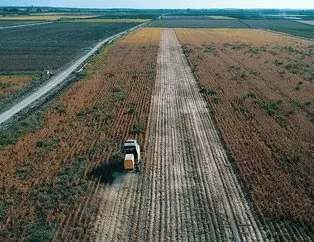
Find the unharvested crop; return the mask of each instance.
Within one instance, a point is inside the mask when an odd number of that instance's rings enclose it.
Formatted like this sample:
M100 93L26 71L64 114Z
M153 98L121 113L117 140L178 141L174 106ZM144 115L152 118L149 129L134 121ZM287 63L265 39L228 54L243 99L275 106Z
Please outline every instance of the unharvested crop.
M120 142L127 138L137 138L142 144L145 138L145 133L132 134L132 129L135 124L147 124L152 92L154 85L151 69L156 63L159 40L159 30L142 29L129 35L103 51L88 68L86 77L76 83L63 93L47 109L43 124L31 134L27 134L14 145L5 146L0 152L0 173L1 185L0 210L1 228L0 238L12 240L24 238L31 240L38 239L42 241L53 238L57 240L81 240L88 236L88 229L96 214L99 201L94 196L100 180L105 181L104 174L111 174L112 170L108 164L114 159L120 146ZM136 112L129 112L130 105L136 106ZM107 167L104 172L98 173L97 170Z
M225 141L232 154L254 202L259 210L265 215L275 218L283 218L294 221L313 223L314 213L313 205L314 169L313 165L314 155L314 124L311 118L314 110L313 101L314 83L310 73L314 71L313 58L313 44L305 41L268 33L258 30L189 30L177 29L177 35L189 54L187 58L192 66L198 66L195 74L204 90L216 90L214 95L204 96L213 110ZM219 55L214 55L203 51L204 42L216 46ZM293 65L298 65L296 74L293 69ZM218 94L219 102L213 100Z
M21 90L28 85L31 80L33 80L34 77L30 75L0 75L0 99L7 97L10 93L19 91Z

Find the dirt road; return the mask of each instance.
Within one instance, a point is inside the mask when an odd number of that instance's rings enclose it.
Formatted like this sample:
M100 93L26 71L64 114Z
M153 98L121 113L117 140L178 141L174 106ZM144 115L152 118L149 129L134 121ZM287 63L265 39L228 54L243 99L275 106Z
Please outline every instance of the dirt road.
M109 43L129 32L134 30L139 27L144 25L145 23L132 28L105 39L100 42L89 51L88 53L76 60L68 67L50 79L50 81L40 88L24 98L24 99L16 104L8 110L0 114L0 125L7 121L22 110L24 109L49 92L54 88L66 80L70 76L72 72L78 69L87 60L99 50L105 43Z
M149 137L144 164L144 170L142 175L127 174L116 179L113 184L102 187L100 192L101 206L95 227L96 241L125 240L155 241L172 240L195 241L264 241L265 235L252 213L229 162L209 111L203 99L173 30L167 29L163 31L158 59L157 76L154 96L152 100Z

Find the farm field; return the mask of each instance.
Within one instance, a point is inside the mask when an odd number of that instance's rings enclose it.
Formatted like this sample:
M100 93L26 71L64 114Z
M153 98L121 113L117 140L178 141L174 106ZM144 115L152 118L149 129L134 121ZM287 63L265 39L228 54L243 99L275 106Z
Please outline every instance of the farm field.
M40 14L42 15L38 15L14 16L0 16L0 21L13 21L11 20L20 21L31 21L35 20L40 21L53 21L63 19L82 19L94 17L96 16L92 15L74 15L56 14L51 15L47 14Z
M141 187L140 205L135 209L138 220L131 237L123 239L123 231L111 233L121 235L122 240L156 241L220 241L238 239L260 241L263 236L262 228L259 228L245 200L244 195L229 164L227 156L220 141L212 119L184 56L174 30L170 29L162 31L158 60L155 90L152 101L146 160L144 170ZM103 226L103 237L97 238L101 241L116 239ZM122 228L128 227L128 223L123 224ZM103 218L109 214L105 212ZM245 228L240 225L246 224Z
M119 166L115 166L111 162L115 160L119 149L121 140L132 137L144 144L152 93L155 81L155 73L160 29L140 29L106 48L94 60L87 69L86 78L75 83L59 97L45 108L42 115L42 123L31 133L24 136L14 145L6 145L1 148L0 153L1 186L0 237L12 240L23 238L30 240L36 239L42 241L52 238L57 241L64 240L81 240L87 238L97 212L99 199L95 195L105 187L110 187L113 171L121 171ZM137 178L130 173L129 179Z
M144 170L141 176L137 177L132 174L115 180L110 186L104 187L98 197L101 202L98 216L95 225L95 241L150 241L154 240L161 241L169 240L173 241L222 240L241 237L247 239L260 240L262 235L255 223L253 216L242 207L247 206L240 188L236 187L234 175L226 165L227 158L219 141L205 103L200 93L181 50L180 45L173 30L162 30L157 66L157 74L154 94L151 107L150 122L145 150ZM247 227L243 230L235 225L245 221ZM233 206L227 201L226 196L231 196L230 200L235 201L238 206ZM222 180L219 174L220 168L225 177L226 181ZM209 145L210 141L217 145ZM231 194L229 189L234 190Z
M23 110L23 115L13 116L17 120L0 128L0 241L249 241L311 241L314 236L313 224L314 150L314 42L261 29L267 29L310 38L314 27L289 20L248 20L239 9L240 19L233 19L220 11L204 15L205 10L175 10L169 15L160 10L150 12L131 10L108 10L108 14L81 14L82 19L64 19L44 25L22 27L16 30L0 28L0 112L14 103L20 109L30 93L36 97L38 87L51 86L49 81L59 80L68 71L71 79L49 93L42 102ZM120 148L122 140L137 139L142 148L143 172L136 174L123 170ZM74 61L86 54L101 40L149 20L162 16L144 28L140 28L107 44L95 53L79 72L75 72ZM62 16L66 14L40 14L41 17ZM3 26L11 24L4 20Z
M107 18L90 18L88 19L76 19L72 20L75 22L79 22L96 23L143 23L151 21L151 19L145 19L129 18L113 19Z
M297 22L310 25L314 25L314 20L299 20L301 21L297 21Z
M259 211L267 217L280 221L282 230L290 231L299 231L293 236L301 235L297 240L303 240L302 233L313 238L313 230L312 226L314 215L312 188L314 184L313 154L314 126L313 120L314 108L314 70L313 61L314 47L312 42L257 30L234 30L230 29L216 30L205 30L177 29L176 33L200 86L221 131L227 147L231 153L253 201ZM280 235L280 240L290 240L291 238Z
M105 38L135 26L139 23L71 23L56 23L45 25L41 25L19 28L19 30L13 29L6 29L0 30L1 37L0 40L0 71L12 72L19 71L35 71L56 70L64 66L92 48L96 43Z
M182 17L184 18L176 19L163 19L157 20L148 25L151 27L172 28L247 28L248 26L240 21L241 20L223 20L209 19L209 17L206 17L206 19L198 19L190 18Z
M177 28L240 28L263 29L267 29L284 33L297 36L308 38L314 38L314 26L310 25L311 21L307 21L307 24L298 21L283 19L268 19L264 18L256 19L243 18L239 17L239 19L234 18L227 16L211 16L199 15L195 16L191 15L183 16L173 15L165 15L160 19L155 21L150 24L150 27Z
M41 21L14 21L10 20L6 21L4 20L0 20L0 28L5 27L13 26L22 25L30 24L41 23Z
M302 37L310 38L314 39L314 26L298 22L299 21L287 20L274 20L264 19L258 20L246 19L240 21L246 24L251 28L257 28L268 29L272 30Z
M229 20L236 19L231 17L225 16L213 15L215 16L209 16L210 19L223 20Z
M163 20L208 20L209 18L208 16L204 15L162 15L161 18Z

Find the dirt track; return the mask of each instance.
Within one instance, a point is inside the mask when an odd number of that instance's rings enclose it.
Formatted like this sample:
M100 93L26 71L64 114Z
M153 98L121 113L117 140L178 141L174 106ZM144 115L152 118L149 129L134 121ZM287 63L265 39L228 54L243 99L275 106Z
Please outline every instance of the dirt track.
M99 194L101 205L94 231L98 241L127 240L153 241L162 240L223 241L227 240L242 241L263 241L266 235L261 229L261 225L255 220L225 153L210 113L199 91L174 31L168 29L163 31L158 59L157 77L154 96L152 102L149 137L144 164L144 170L141 176L130 174L120 176L110 185L100 187Z

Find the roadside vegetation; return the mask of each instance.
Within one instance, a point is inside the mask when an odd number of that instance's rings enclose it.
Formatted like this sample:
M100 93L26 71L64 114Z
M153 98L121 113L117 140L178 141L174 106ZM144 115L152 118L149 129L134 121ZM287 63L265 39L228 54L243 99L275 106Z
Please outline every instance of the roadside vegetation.
M27 86L35 77L36 76L30 75L0 75L0 100L7 97L8 96L14 92L17 92L21 90Z

